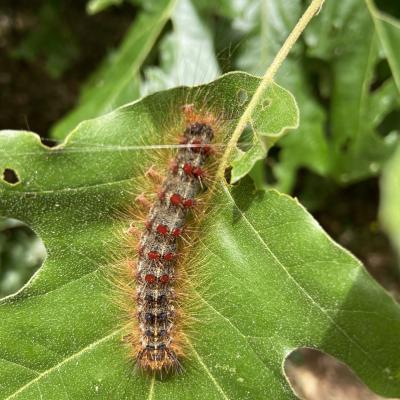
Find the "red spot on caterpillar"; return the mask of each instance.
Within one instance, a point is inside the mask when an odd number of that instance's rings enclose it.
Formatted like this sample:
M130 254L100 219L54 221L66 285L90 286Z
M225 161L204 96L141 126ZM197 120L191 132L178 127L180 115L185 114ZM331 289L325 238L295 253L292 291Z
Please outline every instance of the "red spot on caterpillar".
M144 370L157 372L181 369L180 359L183 355L181 318L176 318L180 304L180 289L183 283L179 284L179 273L175 279L175 270L177 262L188 243L180 240L184 227L193 221L190 217L189 209L197 204L197 196L203 192L207 183L201 181L201 177L214 174L207 169L207 155L212 152L211 143L215 133L214 128L218 121L209 113L202 112L198 114L192 105L183 106L186 122L182 135L177 139L181 145L174 153L173 158L167 166L167 171L164 178L163 168L158 163L151 167L145 175L148 181L154 181L148 186L154 188L154 182L160 182L160 187L156 189L157 197L150 205L144 224L146 228L142 230L139 240L140 253L135 260L137 277L137 309L135 330L130 336L135 349L137 365ZM141 203L146 203L146 199L140 198ZM136 214L141 218L143 210ZM155 199L152 195L148 199ZM136 315L130 312L130 316Z
M145 277L145 281L150 284L154 284L156 282L156 278L155 275L151 274L146 274Z
M168 274L164 274L159 278L159 282L163 284L164 284L168 283L170 279Z
M192 172L192 167L189 163L185 163L183 167L183 171L188 175L190 175Z
M191 149L193 152L198 153L201 151L201 144L202 144L201 140L196 139L192 141L191 144L194 145Z
M176 206L180 205L182 201L182 199L180 195L176 193L175 193L171 195L170 200L171 204L175 205Z
M204 154L208 155L213 153L213 149L212 148L209 144L206 144L203 146L203 150Z
M166 225L160 224L157 227L157 232L163 235L166 235L168 232L168 227Z
M199 167L195 167L194 169L193 167L192 174L196 177L202 177L203 175L203 170Z
M148 255L148 259L152 260L156 260L160 258L160 253L159 253L156 251L150 251L149 253L148 251L147 257Z
M175 255L171 252L169 252L165 254L164 253L163 258L164 260L171 261L173 258L174 260Z
M176 237L179 237L181 234L182 230L179 228L174 228L172 232L172 235Z
M187 199L183 201L183 206L186 208L190 208L194 206L195 205L195 201L192 199Z

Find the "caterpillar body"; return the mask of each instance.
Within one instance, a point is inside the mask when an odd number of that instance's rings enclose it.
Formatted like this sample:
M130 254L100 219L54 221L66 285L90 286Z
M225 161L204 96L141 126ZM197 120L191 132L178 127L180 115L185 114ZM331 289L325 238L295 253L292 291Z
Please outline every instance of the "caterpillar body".
M212 150L211 144L215 133L212 119L208 117L201 118L195 113L192 105L184 105L183 110L186 117L186 126L175 158L171 161L168 172L162 183L155 202L151 206L145 220L145 227L140 237L136 264L136 312L137 318L136 363L142 370L155 371L182 370L180 360L182 356L181 333L177 323L180 313L175 289L176 279L176 267L182 245L181 236L192 210L196 205L196 198L204 189L205 167Z

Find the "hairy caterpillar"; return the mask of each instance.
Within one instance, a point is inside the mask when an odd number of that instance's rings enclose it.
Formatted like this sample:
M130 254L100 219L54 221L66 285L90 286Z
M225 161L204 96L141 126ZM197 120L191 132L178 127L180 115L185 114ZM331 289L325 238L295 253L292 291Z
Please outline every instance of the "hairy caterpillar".
M191 216L193 209L197 207L197 197L205 189L207 161L214 152L212 143L218 128L216 119L209 113L199 114L195 111L193 105L184 105L183 110L185 117L185 127L179 142L179 148L175 156L171 161L164 179L151 167L145 175L161 183L156 199L152 205L143 194L136 199L150 209L144 219L144 227L142 233L136 232L139 237L136 260L128 263L136 279L135 310L136 318L135 331L129 335L129 340L134 348L134 356L136 363L142 370L155 371L182 370L180 359L183 355L181 317L175 287L177 278L176 267L183 245L181 237Z

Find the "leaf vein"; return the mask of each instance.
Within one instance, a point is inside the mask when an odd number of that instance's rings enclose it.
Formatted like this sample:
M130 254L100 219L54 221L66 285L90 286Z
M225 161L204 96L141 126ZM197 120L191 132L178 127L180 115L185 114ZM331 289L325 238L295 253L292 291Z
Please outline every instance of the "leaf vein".
M334 326L352 343L362 352L369 361L373 362L369 356L368 352L363 348L359 342L355 340L339 325L335 321L314 299L306 290L304 287L302 287L290 273L289 271L283 264L259 234L247 217L242 211L236 204L232 196L226 186L222 185L224 191L231 202L235 206L245 222L249 226L261 243L276 261L277 263L288 276L288 277L300 290L311 302L331 323Z
M219 392L222 396L224 400L231 400L227 396L218 382L212 374L205 363L203 361L199 354L195 349L193 345L190 340L186 338L187 341L192 350L193 353L197 359L200 364L206 372L209 377L216 387Z
M66 358L56 365L41 373L35 378L27 383L5 399L6 400L10 400L16 398L16 396L24 391L34 384L36 383L39 384L39 381L47 376L54 371L59 370L60 366L62 366L78 357L87 352L92 350L97 346L110 339L111 339L126 328L125 326L112 332L106 336L90 344L81 350L77 352Z

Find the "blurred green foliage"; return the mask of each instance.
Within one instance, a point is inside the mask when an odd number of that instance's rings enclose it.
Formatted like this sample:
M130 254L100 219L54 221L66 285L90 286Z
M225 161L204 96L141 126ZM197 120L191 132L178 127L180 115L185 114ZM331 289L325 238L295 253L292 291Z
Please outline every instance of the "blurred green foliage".
M79 48L78 39L64 22L62 12L64 4L64 0L51 0L42 3L37 12L37 17L38 21L35 27L23 38L15 49L11 53L12 57L25 60L29 62L39 59L42 61L50 76L54 78L60 78L65 71L76 60L79 55Z

